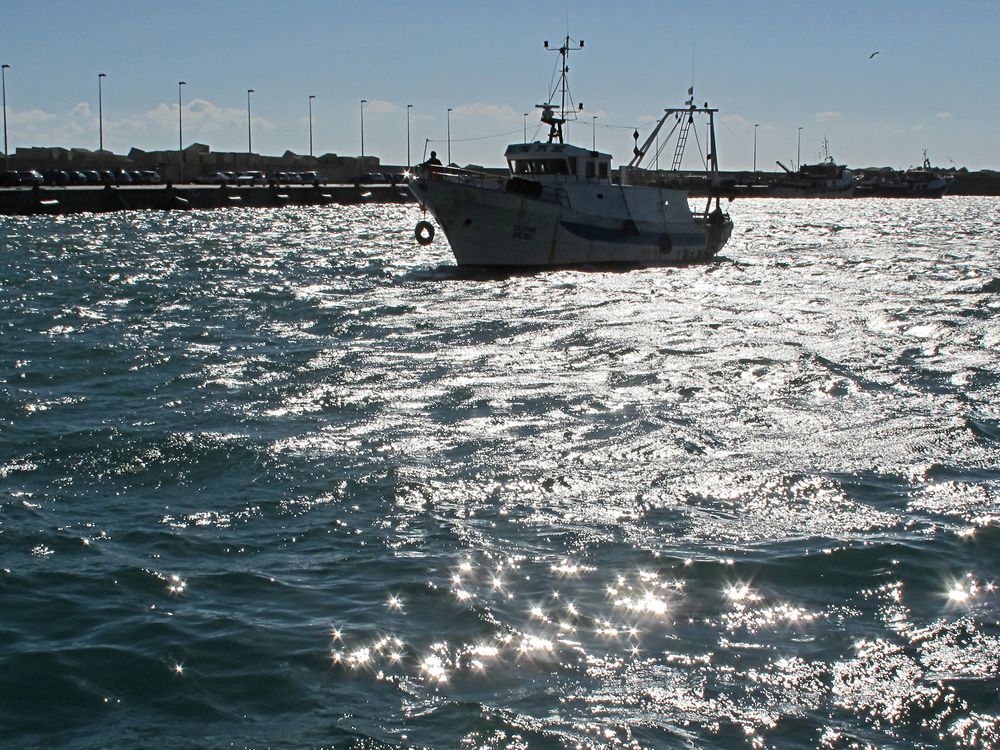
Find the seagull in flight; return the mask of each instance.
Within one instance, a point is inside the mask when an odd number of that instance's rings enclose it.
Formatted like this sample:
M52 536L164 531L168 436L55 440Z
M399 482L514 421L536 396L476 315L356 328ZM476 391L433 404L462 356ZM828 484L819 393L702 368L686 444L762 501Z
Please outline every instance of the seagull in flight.
M876 55L880 54L880 52L879 51L875 51L869 55L869 60L873 59Z

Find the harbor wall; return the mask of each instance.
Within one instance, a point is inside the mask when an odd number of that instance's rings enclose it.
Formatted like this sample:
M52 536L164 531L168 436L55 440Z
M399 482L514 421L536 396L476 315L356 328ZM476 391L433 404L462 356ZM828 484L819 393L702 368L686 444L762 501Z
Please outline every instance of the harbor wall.
M331 152L317 157L297 154L287 150L281 157L243 152L214 152L205 144L193 144L182 151L174 150L146 151L133 147L127 155L79 148L43 147L18 147L6 161L4 169L17 171L36 170L43 172L51 170L79 171L96 170L157 171L164 182L190 182L211 177L218 172L238 172L259 171L269 175L276 172L302 172L315 171L327 182L351 182L357 175L381 171L380 159L375 156L340 156Z
M416 200L404 185L248 186L153 185L148 186L0 188L0 215L25 215L153 209L158 210L210 209L242 207L269 208L289 206L328 205L347 205L367 203L404 203Z
M687 189L692 196L702 197L717 190L733 197L768 197L771 186L779 184L789 176L783 172L720 171L718 175L719 188L714 190L705 172L665 171L650 170L646 177L650 184L658 184L663 187ZM938 170L940 174L952 177L945 194L956 196L1000 196L1000 172L985 170L972 172L965 169L952 170ZM865 197L869 194L859 190L853 195L839 197ZM911 197L920 197L918 193Z

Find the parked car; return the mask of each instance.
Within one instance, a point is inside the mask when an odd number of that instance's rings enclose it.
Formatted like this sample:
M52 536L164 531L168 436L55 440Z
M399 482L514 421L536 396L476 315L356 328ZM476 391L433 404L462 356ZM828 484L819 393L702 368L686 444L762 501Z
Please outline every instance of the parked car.
M325 179L322 175L315 171L309 171L301 173L301 178L302 184L325 184Z
M26 186L39 186L44 184L44 179L41 173L35 170L23 170L18 173L21 185Z
M118 170L115 174L117 184L122 185L129 185L133 183L133 180L131 175L128 171L124 170Z
M115 175L113 171L109 170L101 170L100 172L101 182L106 185L111 185L116 183Z
M238 175L237 180L237 184L242 185L263 185L267 182L266 177L262 171L247 171Z
M145 184L155 185L161 183L161 177L158 171L154 170L147 170L142 172L142 174Z
M67 171L54 169L52 170L47 170L44 174L45 184L52 186L65 186L69 184L69 175Z
M386 182L384 175L380 173L362 173L351 179L350 182L360 185L363 184L378 184Z
M225 173L221 172L216 172L212 174L200 176L194 179L194 182L198 184L213 184L217 185L226 183L227 179Z
M15 187L21 185L19 174L15 171L5 171L0 174L0 186L7 187Z

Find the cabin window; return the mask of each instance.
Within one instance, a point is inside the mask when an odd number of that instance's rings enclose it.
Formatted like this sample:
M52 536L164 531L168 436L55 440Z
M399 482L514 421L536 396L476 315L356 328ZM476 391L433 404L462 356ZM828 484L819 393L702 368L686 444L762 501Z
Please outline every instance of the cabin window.
M594 161L588 160L586 163L586 178L594 178L596 175L596 167Z
M576 176L577 174L577 157L568 157L569 174Z
M516 160L512 161L513 168L512 171L516 174L535 174L539 175L550 174L559 174L564 175L569 174L569 165L566 159L538 159Z
M599 177L603 179L608 177L608 162L601 161L603 162L599 162Z

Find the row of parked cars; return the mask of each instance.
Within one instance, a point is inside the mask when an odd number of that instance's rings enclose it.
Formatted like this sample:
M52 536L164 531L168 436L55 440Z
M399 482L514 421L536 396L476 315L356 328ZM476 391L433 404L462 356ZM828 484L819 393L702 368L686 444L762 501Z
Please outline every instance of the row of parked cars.
M22 170L0 172L0 186L6 187L63 186L98 185L144 185L161 184L160 174L154 170L47 170L43 172L35 170Z
M235 172L229 171L221 171L208 176L196 178L195 182L201 184L232 185L264 185L268 184L291 185L325 185L328 181L316 171L298 172L274 172L266 174L260 171ZM403 184L409 179L408 173L363 173L352 178L347 182L359 185L366 184Z
M259 171L236 172L228 171L221 171L208 176L196 178L195 182L201 184L234 185L263 185L270 184L293 185L307 185L326 184L326 179L316 171L298 172L274 172L269 174Z
M375 173L365 173L355 176L350 182L358 185L365 184L389 184L393 185L400 184L407 182L409 178L409 173L387 173L377 172Z

